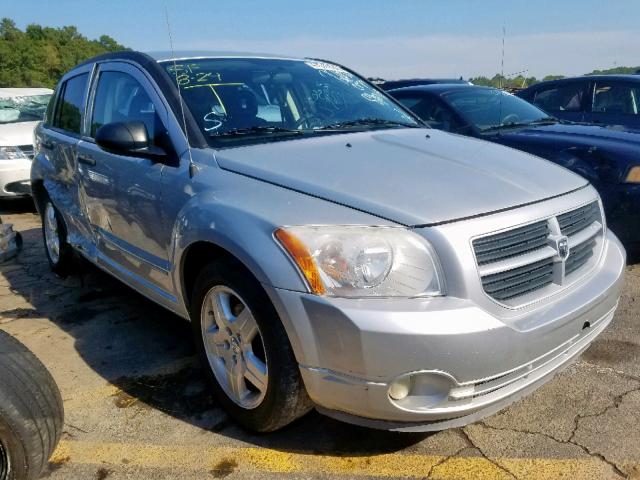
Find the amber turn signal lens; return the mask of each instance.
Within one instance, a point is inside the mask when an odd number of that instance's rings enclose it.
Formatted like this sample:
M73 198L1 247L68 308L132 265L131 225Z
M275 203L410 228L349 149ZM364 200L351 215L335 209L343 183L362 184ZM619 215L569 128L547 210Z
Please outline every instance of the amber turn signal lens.
M305 245L296 237L292 234L282 229L279 229L274 232L275 237L290 255L304 276L312 292L316 294L320 295L325 293L325 289L321 279L320 274L314 261Z
M640 166L634 166L629 172L627 176L626 181L628 183L640 183Z

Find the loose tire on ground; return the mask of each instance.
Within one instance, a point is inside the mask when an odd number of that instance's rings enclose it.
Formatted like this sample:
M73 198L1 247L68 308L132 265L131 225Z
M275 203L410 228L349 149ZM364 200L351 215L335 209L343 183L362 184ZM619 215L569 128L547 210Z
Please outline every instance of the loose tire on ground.
M256 432L268 432L278 430L302 416L312 408L312 404L306 392L288 337L276 311L259 282L237 261L228 259L206 265L197 276L191 298L190 311L195 342L200 358L210 380L216 397L232 418L245 428ZM203 303L208 293L217 287L222 287L236 293L247 306L255 319L262 341L268 374L266 392L257 405L251 405L251 408L244 408L231 398L217 379L208 358L203 339Z
M0 480L30 480L38 478L44 469L60 438L62 432L64 416L62 400L58 389L53 379L42 363L23 345L0 330Z

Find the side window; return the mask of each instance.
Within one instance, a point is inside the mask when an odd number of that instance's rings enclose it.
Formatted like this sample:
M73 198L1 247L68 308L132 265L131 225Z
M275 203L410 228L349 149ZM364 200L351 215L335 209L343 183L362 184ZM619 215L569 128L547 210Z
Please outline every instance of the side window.
M638 115L640 111L640 85L636 86L632 84L610 81L598 81L595 86L593 104L593 112L617 114Z
M548 112L579 112L583 110L583 103L585 88L584 83L565 83L539 90L535 93L533 104Z
M100 74L96 91L93 112L91 122L91 137L95 137L97 130L105 124L117 122L142 121L145 125L150 139L154 139L162 129L162 124L155 110L155 106L142 86L137 80L127 73L111 71L105 71Z
M58 99L58 94L60 90L60 87L58 87L51 96L43 120L43 124L47 126L51 125L53 122L54 111L57 99Z
M81 126L82 112L84 108L84 99L89 75L85 73L74 77L66 81L61 88L60 99L57 107L53 126L77 135L81 133Z
M430 97L417 96L415 97L399 97L398 100L405 106L411 110L417 115L426 123L433 128L448 131L455 131L463 127L451 111L437 99Z

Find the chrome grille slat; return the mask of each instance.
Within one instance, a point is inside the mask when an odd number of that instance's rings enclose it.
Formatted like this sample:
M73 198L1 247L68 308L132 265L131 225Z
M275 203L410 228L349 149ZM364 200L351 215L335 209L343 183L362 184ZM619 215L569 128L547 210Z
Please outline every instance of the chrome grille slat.
M474 241L474 247L478 264L483 265L526 253L537 249L546 245L549 232L548 222L542 221L534 224L512 230L486 238Z
M517 297L524 297L529 301L535 300L533 293L553 285L560 286L564 284L566 276L574 274L587 264L594 255L603 229L599 203L596 201L589 204L547 219L476 239L472 243L482 283L482 287L486 294L498 301L512 305ZM563 260L559 243L565 236L570 248L569 255Z
M552 259L547 259L525 266L511 270L483 277L483 285L485 285L487 291L496 291L495 284L503 283L507 280L516 281L529 275L535 275L538 270L541 269L552 268L553 264Z
M499 261L479 266L479 271L482 277L515 269L521 267L546 259L553 258L556 254L555 250L549 246L544 247L515 257L510 257Z

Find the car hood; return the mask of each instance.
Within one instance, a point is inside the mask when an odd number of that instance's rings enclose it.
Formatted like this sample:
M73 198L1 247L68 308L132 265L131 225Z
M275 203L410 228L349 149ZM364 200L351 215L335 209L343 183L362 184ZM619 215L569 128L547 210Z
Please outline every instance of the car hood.
M562 123L555 123L557 124L532 126L516 130L507 131L502 134L505 138L512 139L524 138L531 140L536 137L542 140L556 142L580 144L592 146L599 146L611 143L616 145L634 147L640 147L640 130L635 130L620 128L584 124Z
M0 124L0 146L32 145L33 139L33 132L35 127L38 123L38 121L33 122L21 122L4 124Z
M445 222L536 202L580 188L588 184L583 178L549 162L519 151L486 142L434 130L418 129L400 129L329 135L221 150L216 152L216 158L221 168L354 208L405 225L424 225Z

